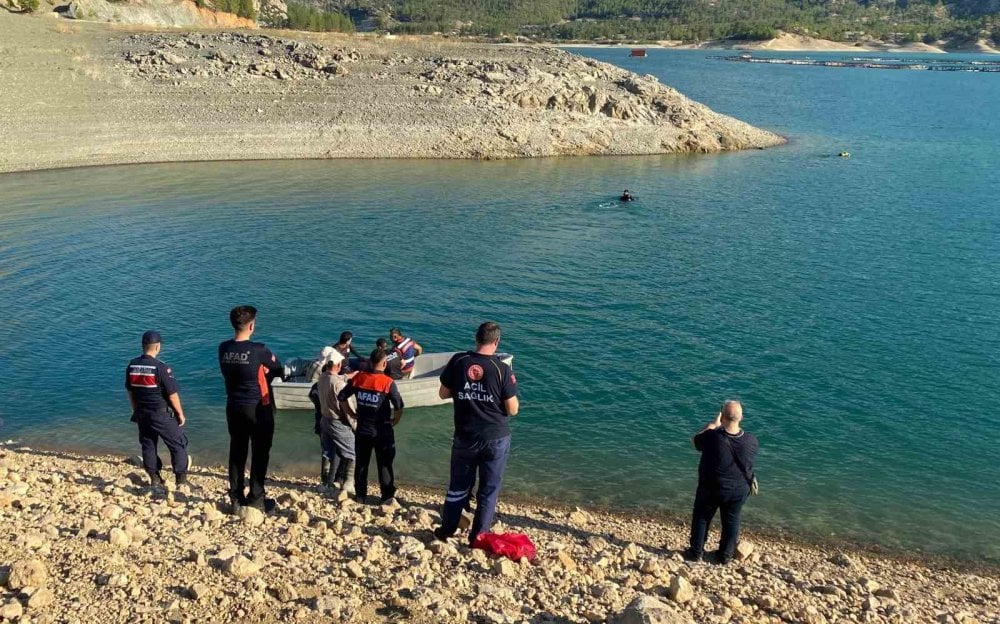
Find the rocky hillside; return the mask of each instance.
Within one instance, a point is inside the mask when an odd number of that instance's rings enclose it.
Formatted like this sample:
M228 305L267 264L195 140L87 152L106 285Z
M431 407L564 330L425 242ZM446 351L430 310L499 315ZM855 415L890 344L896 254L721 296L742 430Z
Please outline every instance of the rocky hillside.
M768 147L784 143L781 137L715 112L651 78L553 49L504 47L431 40L390 40L356 36L203 31L130 34L108 25L18 16L2 12L0 30L5 36L5 96L0 101L0 171L62 166L141 162L259 158L412 157L485 159L566 155L691 153ZM23 115L45 101L47 115ZM62 120L55 129L48 120Z

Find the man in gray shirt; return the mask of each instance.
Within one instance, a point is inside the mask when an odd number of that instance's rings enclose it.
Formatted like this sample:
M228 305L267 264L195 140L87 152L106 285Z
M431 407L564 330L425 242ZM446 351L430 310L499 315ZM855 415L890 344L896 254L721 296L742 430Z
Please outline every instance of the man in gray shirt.
M349 494L354 494L353 478L355 458L355 435L356 421L345 412L336 396L347 386L347 378L340 373L345 360L340 353L335 351L325 366L318 382L318 391L320 406L320 429L321 443L324 455L330 462L327 485L332 485L338 489L346 487Z

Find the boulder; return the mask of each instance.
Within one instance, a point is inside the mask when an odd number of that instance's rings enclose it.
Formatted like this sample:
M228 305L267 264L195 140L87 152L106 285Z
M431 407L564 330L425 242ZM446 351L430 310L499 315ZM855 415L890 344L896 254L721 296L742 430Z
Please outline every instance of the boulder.
M514 576L519 571L519 566L509 559L505 558L502 558L497 560L493 567L493 574L500 576Z
M613 620L614 624L695 624L690 616L678 611L673 607L654 597L644 594L640 594Z
M683 575L675 575L671 580L667 595L673 601L679 603L683 603L691 600L694 596L694 591L689 581Z
M365 574L363 568L357 561L352 561L346 565L346 569L349 575L353 578L358 579L363 578Z
M40 588L33 593L29 598L27 604L28 607L33 610L38 610L43 609L51 605L55 600L55 595L49 588Z
M569 514L567 519L572 525L580 527L587 526L594 518L587 512L577 507L574 511Z
M47 581L48 573L46 566L41 560L36 559L16 561L11 568L7 581L7 585L10 589L15 590L21 589L27 587L43 587Z
M241 521L246 525L252 527L259 527L264 523L265 519L264 512L256 508L244 506L240 508L239 516Z
M21 603L15 599L8 602L1 607L0 608L0 619L4 620L15 621L20 620L23 614L23 607Z
M238 555L226 560L223 568L225 572L237 579L244 580L256 575L260 571L260 566L249 559L241 555Z
M110 529L108 537L109 545L119 548L124 548L131 545L132 541L129 535L123 530L117 527Z
M755 546L752 542L745 540L741 540L737 546L735 556L736 560L743 561L749 559L753 554L755 550Z

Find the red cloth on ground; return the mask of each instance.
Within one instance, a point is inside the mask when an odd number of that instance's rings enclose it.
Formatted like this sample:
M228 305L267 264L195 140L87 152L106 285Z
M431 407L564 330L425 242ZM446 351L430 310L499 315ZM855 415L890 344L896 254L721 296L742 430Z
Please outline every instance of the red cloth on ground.
M499 556L504 556L515 561L525 558L530 561L534 559L537 551L535 546L525 534L511 533L498 534L492 533L482 533L476 539L472 546Z

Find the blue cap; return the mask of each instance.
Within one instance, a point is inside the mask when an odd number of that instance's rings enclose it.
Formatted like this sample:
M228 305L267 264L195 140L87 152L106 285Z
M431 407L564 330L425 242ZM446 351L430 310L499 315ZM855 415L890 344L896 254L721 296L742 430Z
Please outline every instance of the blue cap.
M142 338L142 345L145 346L151 344L162 343L162 338L160 333L154 330L150 330L143 333Z

